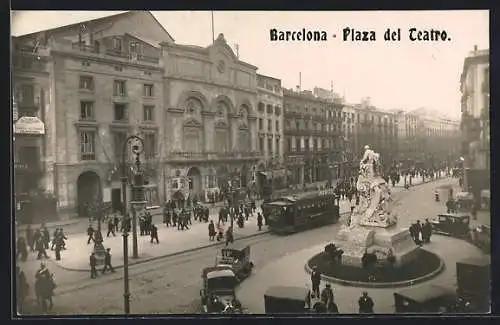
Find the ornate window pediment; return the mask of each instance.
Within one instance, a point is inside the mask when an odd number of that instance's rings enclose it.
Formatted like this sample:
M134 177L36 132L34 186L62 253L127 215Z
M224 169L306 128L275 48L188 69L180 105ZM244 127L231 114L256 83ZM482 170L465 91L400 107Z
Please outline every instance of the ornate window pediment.
M215 128L222 129L226 129L228 126L225 120L221 119L219 119L215 122L214 126Z
M184 127L199 128L203 125L196 119L192 118L187 118L184 122Z

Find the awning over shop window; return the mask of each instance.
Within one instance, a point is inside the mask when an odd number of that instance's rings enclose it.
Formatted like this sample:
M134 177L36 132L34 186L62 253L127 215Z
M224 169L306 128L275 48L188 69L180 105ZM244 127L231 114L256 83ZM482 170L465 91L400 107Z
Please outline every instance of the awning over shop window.
M22 116L14 125L14 134L35 135L45 135L45 127L43 122L37 117Z

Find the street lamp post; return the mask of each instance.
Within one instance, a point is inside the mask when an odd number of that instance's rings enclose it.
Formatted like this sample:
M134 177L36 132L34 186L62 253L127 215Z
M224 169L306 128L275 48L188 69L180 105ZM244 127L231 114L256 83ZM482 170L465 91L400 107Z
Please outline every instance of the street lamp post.
M466 169L465 159L464 157L460 157L460 159L462 166L463 181L463 185L462 187L464 192L468 192L467 176Z
M126 157L126 150L127 146L131 140L135 140L137 143L132 146L133 152L142 152L143 139L135 135L131 135L125 139L122 145L122 159L121 163L122 175L121 179L122 187L123 202L122 207L123 219L122 224L123 222L123 247L124 269L124 313L129 315L130 311L130 294L129 290L128 257L128 233L130 230L130 218L127 211L127 186Z

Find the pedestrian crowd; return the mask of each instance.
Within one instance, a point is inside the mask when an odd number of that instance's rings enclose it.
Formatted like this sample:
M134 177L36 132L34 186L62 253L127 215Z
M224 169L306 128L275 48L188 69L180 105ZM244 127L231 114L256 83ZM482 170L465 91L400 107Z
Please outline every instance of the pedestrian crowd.
M67 238L64 232L63 228L56 228L51 236L45 224L42 224L41 227L35 230L28 224L24 235L18 232L16 242L16 260L22 262L28 261L29 253L33 253L37 260L48 259L51 257L46 253L49 249L55 252L55 260L61 260L61 251L66 249L66 242ZM53 305L52 300L53 292L56 287L53 274L49 272L44 263L40 263L40 267L35 276L35 284L34 286L37 304L45 312L51 309ZM22 314L30 288L29 282L20 266L16 266L16 291L18 311Z

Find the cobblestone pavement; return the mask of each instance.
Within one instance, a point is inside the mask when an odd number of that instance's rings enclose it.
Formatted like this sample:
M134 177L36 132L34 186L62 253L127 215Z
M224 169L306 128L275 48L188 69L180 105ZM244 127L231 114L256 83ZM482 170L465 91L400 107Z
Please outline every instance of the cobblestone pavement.
M180 313L194 311L198 307L201 269L214 263L217 248L211 247L197 251L147 263L132 266L130 270L132 301L132 311L138 313ZM63 271L49 266L55 274L59 286L56 290L54 314L114 314L122 312L123 288L120 269L116 274L102 276L95 280L90 280L87 273ZM241 240L252 245L252 256L257 267L257 272L268 263L276 261L286 253L288 255L331 239L338 228L338 225L320 228L286 237L280 237L267 234L259 237L245 239ZM407 191L396 189L394 191L396 198L400 195L408 196L420 187L415 187ZM26 267L27 279L32 279L37 262L30 261L25 264L31 263L34 267ZM431 199L433 194L428 194Z

